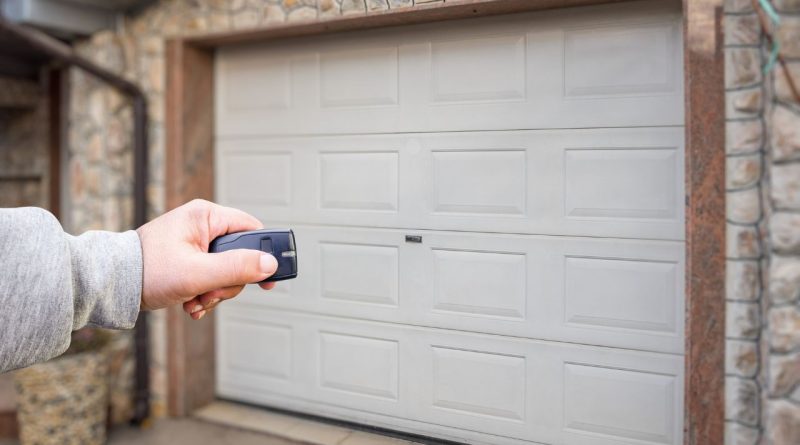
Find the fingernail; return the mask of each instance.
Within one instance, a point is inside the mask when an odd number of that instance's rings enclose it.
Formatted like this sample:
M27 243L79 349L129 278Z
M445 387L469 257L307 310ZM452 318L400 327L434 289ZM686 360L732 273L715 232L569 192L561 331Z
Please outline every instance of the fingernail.
M278 265L277 261L273 255L264 253L260 259L260 266L262 273L268 274L270 275L274 274L277 269Z
M204 310L200 312L199 312L197 316L197 320L201 319L206 313L206 311Z
M203 306L199 304L196 304L192 309L190 312L190 314L193 314L203 309Z

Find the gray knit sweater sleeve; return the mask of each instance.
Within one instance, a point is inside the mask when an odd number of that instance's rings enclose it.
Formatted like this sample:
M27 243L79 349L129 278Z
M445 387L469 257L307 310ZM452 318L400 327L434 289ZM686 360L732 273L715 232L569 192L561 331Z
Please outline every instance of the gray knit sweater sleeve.
M55 217L44 210L36 208L0 209L0 372L27 366L56 356L64 352L69 345L71 331L87 325L115 329L131 328L137 319L142 289L142 255L140 241L135 231L120 233L91 231L77 237L65 234Z

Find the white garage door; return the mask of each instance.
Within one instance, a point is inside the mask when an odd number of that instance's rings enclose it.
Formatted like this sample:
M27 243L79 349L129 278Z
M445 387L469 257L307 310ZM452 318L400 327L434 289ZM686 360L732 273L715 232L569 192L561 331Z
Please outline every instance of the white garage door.
M218 394L223 397L296 410L459 441L494 444L677 444L682 438L684 270L682 42L679 6L655 2L546 12L316 37L222 50L217 54L216 177L218 201L252 212L270 226L294 227L299 247L300 277L266 294L253 287L218 311Z

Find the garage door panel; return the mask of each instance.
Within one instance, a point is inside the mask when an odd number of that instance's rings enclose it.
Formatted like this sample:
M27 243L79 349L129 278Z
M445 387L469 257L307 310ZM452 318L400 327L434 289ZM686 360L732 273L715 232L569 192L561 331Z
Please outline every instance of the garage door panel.
M372 151L363 151L359 152L324 152L319 154L320 174L319 184L320 210L359 210L397 212L398 208L399 155L397 151L376 152Z
M417 219L425 220L425 228L502 232L683 239L683 128L651 128L645 129L541 131L456 134L435 134L418 138L423 150L418 170L424 194L434 201L425 205ZM441 210L442 195L454 203Z
M239 139L221 141L218 147L219 198L225 204L241 207L264 219L316 224L566 235L683 239L683 127L667 128L595 130L561 130L361 136Z
M454 335L425 344L433 371L432 375L424 376L425 367L417 367L413 377L422 383L418 387L421 394L433 393L433 402L420 412L424 418L435 419L447 425L550 443L679 443L682 378L682 359L677 356L661 356L609 350L600 352L579 347L552 343L522 343L480 336ZM590 376L601 374L595 381L575 376L580 369ZM449 371L455 372L466 380L441 378ZM523 435L518 437L516 424L519 418L525 425Z
M399 386L399 350L398 341L385 339L333 332L321 332L319 348L319 383L322 388L332 389L346 393L394 400L398 400Z
M677 377L673 375L604 367L583 363L564 363L564 429L579 434L610 436L609 439L616 438L645 441L649 443L674 443L675 423L674 408L675 404Z
M526 150L435 150L431 152L433 164L434 198L433 213L451 213L511 215L524 215L526 211L527 177Z
M676 3L646 2L591 8L582 11L566 10L417 26L409 29L388 29L330 36L320 39L272 43L227 49L219 54L216 81L219 100L217 129L220 136L257 135L374 133L602 127L682 125L683 112L680 10Z
M638 220L657 219L674 219L679 212L675 186L680 168L679 162L680 158L677 147L631 148L600 148L595 149L569 148L564 151L564 177L565 213L567 218L609 218Z
M399 306L399 250L397 246L388 246L346 243L320 242L320 296L325 299L393 306Z
M490 36L479 38L466 38L462 40L440 41L431 42L429 46L431 71L431 102L435 104L481 101L492 102L517 100L522 101L526 99L526 36L521 33L498 37ZM464 70L478 59L485 64L483 70Z
M416 276L425 276L425 270L431 271L430 285L425 282L409 291L409 299L417 296L422 309L417 312L422 325L452 327L458 329L599 345L639 348L679 353L683 351L683 247L680 243L521 236L478 236L435 232L423 237L424 246L407 246L411 249L425 250L425 258L408 265ZM457 283L453 270L459 270L461 282L446 290L441 283ZM478 269L473 270L463 264L468 260ZM449 270L441 265L445 259L448 263ZM443 261L441 252L447 253Z
M306 326L311 335L307 338L315 343L300 345L311 352L305 365L313 371L307 375L305 396L310 400L317 400L330 405L345 406L364 411L378 412L389 415L401 417L407 416L407 409L403 402L404 397L401 378L404 371L401 367L407 355L408 334L393 327L361 326L333 319L309 318L301 317L293 320Z
M425 231L403 231L383 229L336 228L296 225L294 229L298 239L299 278L279 285L267 295L256 288L247 288L235 304L280 308L353 318L608 346L637 348L676 353L683 352L683 244L677 242L586 239L562 237L468 234ZM406 235L420 236L420 243L406 241Z
M227 304L219 310L220 328L217 336L237 335L232 322L245 317L255 318L267 323L288 324L303 332L293 344L293 353L304 356L311 371L298 376L295 401L316 400L318 405L305 405L305 410L320 410L330 415L324 406L342 406L379 415L395 416L427 424L464 429L463 440L471 431L497 435L484 443L506 443L502 437L549 443L609 444L614 443L674 444L680 442L683 361L681 356L590 347L412 327L270 310L240 308ZM224 364L219 375L219 385L222 396L241 397L242 387L237 375L226 372L230 364ZM247 393L247 400L266 401L274 393L281 394L278 388L262 386ZM226 353L233 343L220 341L221 352Z
M527 260L525 254L518 253L439 249L432 249L434 269L434 282L433 287L434 297L432 310L457 315L469 315L510 318L524 320L527 315Z
M677 90L679 69L675 57L679 52L677 44L680 27L671 22L653 22L649 23L634 23L624 27L605 24L564 30L564 95L568 98L575 98L667 94Z
M402 386L414 383L401 380L403 373L401 363L408 361L408 333L391 325L387 326L359 324L325 317L315 317L272 309L256 309L246 306L229 306L219 311L220 329L217 336L222 354L238 341L247 342L234 327L244 320L259 320L268 324L289 324L293 331L291 349L293 372L288 380L262 380L256 383L226 364L218 364L218 387L225 388L222 393L234 394L245 388L251 393L289 395L300 400L314 400L333 406L345 406L349 408L407 418L408 407L401 403L407 392ZM278 355L266 358L270 366L276 366L283 361Z
M288 394L297 389L299 379L295 356L298 344L297 331L295 327L280 321L270 322L250 317L233 316L229 317L220 317L217 332L218 357L223 358L216 362L217 379L218 383L222 381L234 382L241 387L259 387Z
M327 51L319 55L320 108L328 108L386 106L397 105L399 98L399 83L398 78L399 56L398 46L351 49ZM364 73L371 74L366 77Z
M231 325L228 331L230 336L226 338L227 361L232 369L241 372L267 376L272 378L286 380L291 376L291 340L292 330L290 326L255 323L251 321L241 320L238 324Z
M268 227L292 227L297 239L300 275L267 293L252 285L217 311L217 388L221 396L464 442L490 444L660 445L681 443L683 408L685 224L682 21L679 3L651 0L304 37L219 49L215 63L215 199L255 215Z
M254 58L239 58L236 63L236 68L226 72L227 82L231 85L255 85L253 89L233 88L225 89L225 101L228 108L233 112L250 112L267 109L277 111L288 110L292 105L292 62L289 55L275 53L270 59Z
M223 158L222 170L237 172L227 177L223 185L229 201L245 205L267 205L273 207L289 208L293 204L291 191L292 177L292 154L287 152L279 152L262 153L255 151L234 152ZM259 190L257 194L253 194L253 190Z
M655 332L676 335L676 302L679 297L678 262L674 261L634 260L628 259L566 256L564 265L565 269L565 290L564 294L566 323L591 327L605 327Z
M222 156L218 150L216 156L217 173L215 183L218 201L252 213L261 209L267 209L274 217L289 220L294 218L293 209L297 202L297 190L292 187L296 183L297 155L285 150L274 150L267 152L254 148L255 144L236 144L239 149L226 151Z
M644 353L608 354L601 350L582 351L578 348L568 348L558 353L559 357L554 367L559 375L559 398L563 415L559 422L565 443L608 445L622 443L671 444L682 443L683 370L683 357Z
M434 343L418 339L412 349L420 355L420 365L410 371L415 383L415 396L419 402L413 418L443 425L519 439L540 440L538 436L547 430L547 424L537 432L533 424L545 419L532 420L531 413L537 403L531 383L532 379L544 377L529 366L529 354L522 345L508 344L486 346L482 338L476 338L468 345L458 339L439 339Z
M516 356L456 349L439 346L431 347L433 370L433 396L432 408L446 411L481 417L489 417L505 420L524 422L526 416L525 411L526 362L524 356Z

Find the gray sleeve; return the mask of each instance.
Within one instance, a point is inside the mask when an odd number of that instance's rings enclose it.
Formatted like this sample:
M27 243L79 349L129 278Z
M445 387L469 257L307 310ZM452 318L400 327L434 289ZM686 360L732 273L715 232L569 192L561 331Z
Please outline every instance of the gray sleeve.
M69 345L71 331L87 325L115 329L132 328L138 316L142 289L142 255L140 241L135 231L120 233L91 231L77 237L64 233L59 223L50 213L38 208L19 208L15 209L0 209L0 372L27 366L56 356L64 352Z

